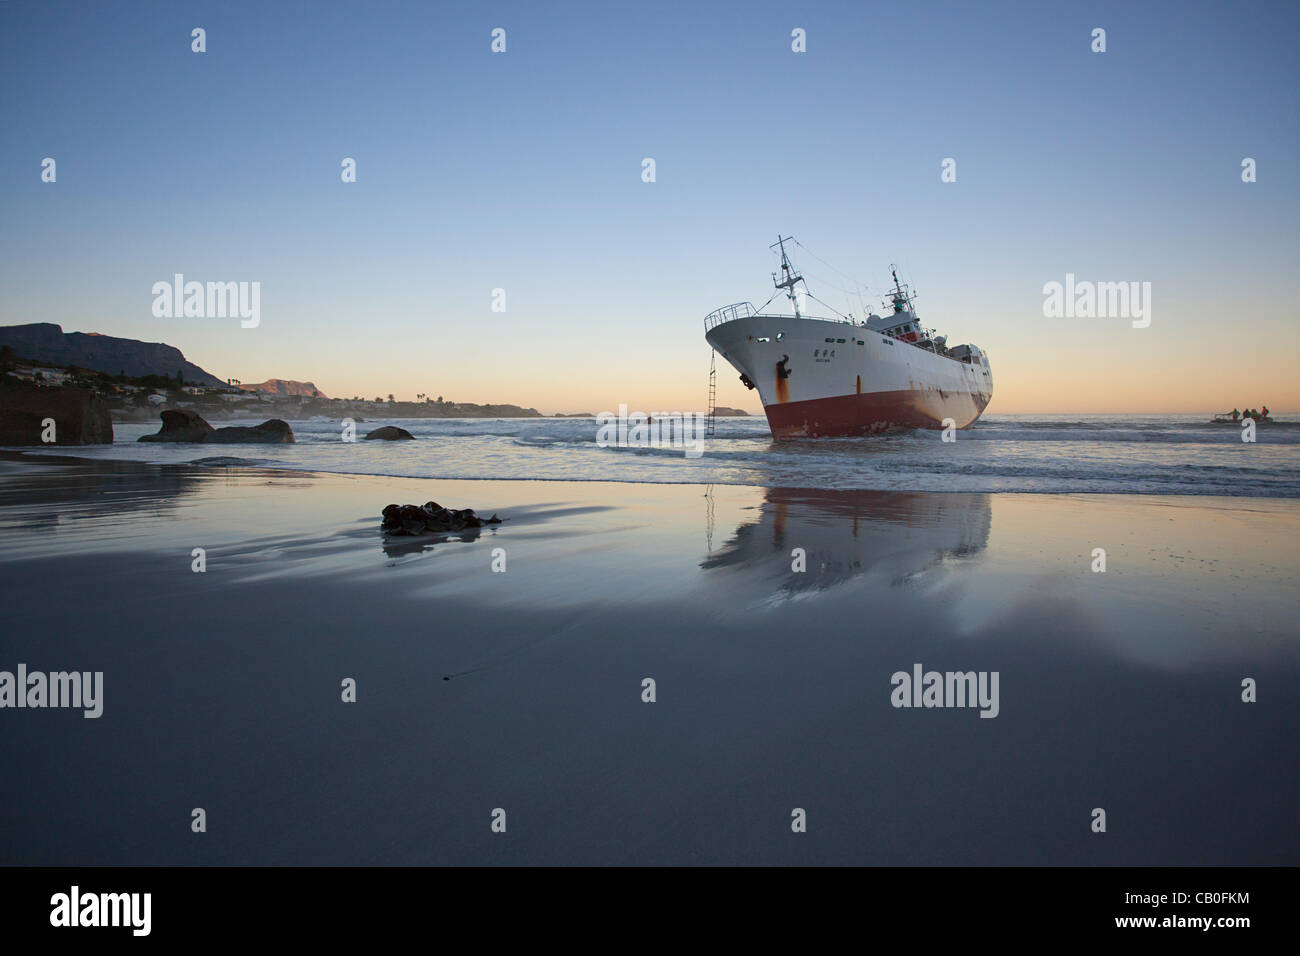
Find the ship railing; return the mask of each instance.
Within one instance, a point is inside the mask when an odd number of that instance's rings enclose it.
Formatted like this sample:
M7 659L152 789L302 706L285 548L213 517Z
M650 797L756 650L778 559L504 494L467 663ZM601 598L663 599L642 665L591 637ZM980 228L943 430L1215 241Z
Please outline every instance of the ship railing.
M746 301L725 306L710 313L705 317L704 322L706 332L719 325L732 321L752 316L757 314L751 302Z

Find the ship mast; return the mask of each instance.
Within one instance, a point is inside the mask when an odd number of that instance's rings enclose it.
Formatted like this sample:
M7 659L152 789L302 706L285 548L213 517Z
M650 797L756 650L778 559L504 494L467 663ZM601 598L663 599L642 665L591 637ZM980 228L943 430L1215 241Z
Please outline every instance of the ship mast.
M900 313L906 311L912 311L910 296L898 279L896 265L891 265L891 274L895 283L895 288L890 296L895 313Z
M778 243L769 248L774 249L780 248L782 264L780 278L773 272L773 281L776 288L785 290L791 302L796 318L802 318L797 297L794 290L796 283L804 281L802 276L793 269L784 247L784 241L793 237L782 238L778 233Z
M910 316L918 334L922 336L922 344L928 343L929 350L937 354L939 350L935 340L935 333L933 329L927 329L922 326L915 312L912 291L908 286L900 282L897 275L897 266L891 264L891 274L895 283L895 287L890 296L895 315Z

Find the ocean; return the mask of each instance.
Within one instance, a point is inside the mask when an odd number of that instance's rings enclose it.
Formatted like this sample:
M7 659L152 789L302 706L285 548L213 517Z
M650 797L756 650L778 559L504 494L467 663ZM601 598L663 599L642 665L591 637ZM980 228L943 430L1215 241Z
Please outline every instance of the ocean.
M78 457L184 464L210 458L240 459L234 463L319 472L436 479L605 481L675 484L753 485L815 489L974 492L1173 494L1300 498L1300 422L1279 422L1258 427L1254 444L1243 442L1238 426L1208 424L1210 415L989 415L945 444L938 432L917 430L860 438L773 441L763 417L721 418L699 457L688 456L682 448L600 447L596 419L381 419L356 424L357 442L344 442L338 418L291 421L297 444L268 446L137 443L137 437L157 431L155 424L116 424L114 445L76 448ZM363 441L366 432L382 425L399 425L417 437L413 442ZM51 447L34 452L67 455L70 449ZM258 424L253 418L216 424Z

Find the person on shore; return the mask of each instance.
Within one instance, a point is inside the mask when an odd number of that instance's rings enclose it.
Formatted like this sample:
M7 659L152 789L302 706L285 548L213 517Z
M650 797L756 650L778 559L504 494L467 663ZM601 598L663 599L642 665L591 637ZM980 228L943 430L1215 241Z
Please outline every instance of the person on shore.
M1232 422L1237 423L1240 417L1240 413L1238 409L1234 408L1231 414Z
M1269 412L1267 406L1262 406L1262 417L1266 419L1268 418Z

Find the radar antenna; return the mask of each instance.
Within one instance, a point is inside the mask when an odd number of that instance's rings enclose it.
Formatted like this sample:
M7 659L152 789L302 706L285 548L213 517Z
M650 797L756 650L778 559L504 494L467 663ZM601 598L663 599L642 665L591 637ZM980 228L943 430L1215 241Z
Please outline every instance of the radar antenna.
M900 283L897 273L897 265L891 265L891 274L895 283L895 288L890 294L889 298L895 314L906 312L914 312L914 307L912 302L913 294L907 285Z

